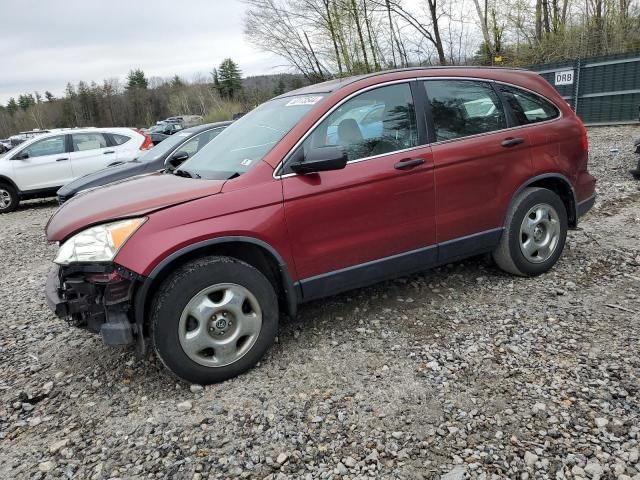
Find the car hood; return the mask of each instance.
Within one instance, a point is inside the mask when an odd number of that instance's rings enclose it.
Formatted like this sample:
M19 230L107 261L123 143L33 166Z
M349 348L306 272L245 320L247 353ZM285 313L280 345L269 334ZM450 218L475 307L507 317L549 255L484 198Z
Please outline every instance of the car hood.
M93 225L115 220L143 215L171 206L219 193L226 180L206 180L186 178L168 174L158 174L136 177L128 180L98 188L76 196L59 208L50 219L46 227L46 234L49 241L63 241L72 234Z
M57 191L57 195L66 200L85 189L94 188L141 174L147 171L160 170L163 166L163 161L155 162L159 167L153 168L157 165L149 165L154 162L144 163L134 161L124 163L99 170L83 176L63 186Z

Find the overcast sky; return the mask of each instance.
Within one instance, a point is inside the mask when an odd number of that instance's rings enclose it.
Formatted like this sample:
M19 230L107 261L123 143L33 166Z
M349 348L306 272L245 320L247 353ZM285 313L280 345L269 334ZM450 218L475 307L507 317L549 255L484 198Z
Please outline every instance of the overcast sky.
M102 82L105 78L117 77L124 79L131 68L142 68L148 77L168 77L177 74L190 81L197 74L207 74L225 58L231 57L238 63L244 75L269 74L286 70L284 60L258 50L246 41L243 34L243 20L245 5L238 0L0 0L0 103L5 104L10 97L29 92L50 90L55 96L61 94L68 81L76 85L79 80Z

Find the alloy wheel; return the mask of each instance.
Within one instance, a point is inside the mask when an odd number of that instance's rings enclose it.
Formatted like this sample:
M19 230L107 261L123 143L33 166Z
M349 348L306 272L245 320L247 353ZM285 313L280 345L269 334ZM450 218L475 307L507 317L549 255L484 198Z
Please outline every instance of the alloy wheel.
M11 205L12 201L11 195L10 194L7 190L0 188L0 210L2 210L6 209Z
M520 229L520 248L523 255L529 262L536 263L541 263L547 260L552 256L556 249L560 238L561 228L559 217L555 209L550 204L537 204L528 211L523 220Z
M189 358L201 365L209 367L222 367L236 362L250 350L257 340L262 326L262 310L255 296L243 286L232 283L220 283L203 289L188 302L181 315L178 328L180 345Z

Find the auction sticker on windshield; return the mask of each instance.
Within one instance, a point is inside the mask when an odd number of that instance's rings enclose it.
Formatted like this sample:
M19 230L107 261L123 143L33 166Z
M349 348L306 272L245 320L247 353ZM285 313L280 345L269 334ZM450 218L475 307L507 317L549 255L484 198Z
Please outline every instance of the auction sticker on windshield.
M292 106L309 105L313 105L323 98L322 96L299 96L301 97L296 97L290 100L285 106Z

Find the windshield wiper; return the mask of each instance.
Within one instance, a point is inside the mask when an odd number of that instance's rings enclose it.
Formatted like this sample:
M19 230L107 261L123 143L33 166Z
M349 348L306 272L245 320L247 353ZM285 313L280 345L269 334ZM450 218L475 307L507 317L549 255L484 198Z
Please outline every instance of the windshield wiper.
M200 179L201 177L200 175L194 172L190 172L186 170L182 169L178 169L173 171L173 174L179 176L187 178L193 178Z

